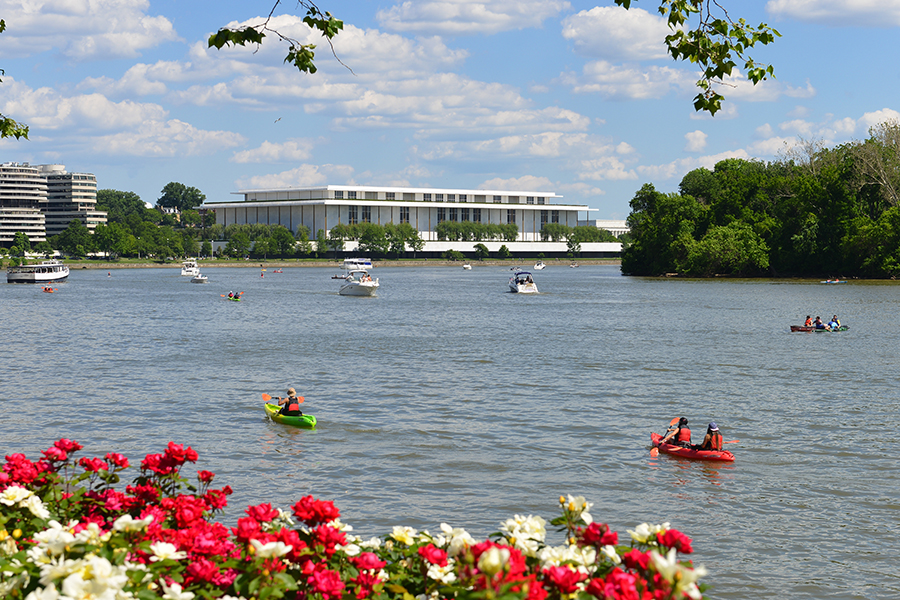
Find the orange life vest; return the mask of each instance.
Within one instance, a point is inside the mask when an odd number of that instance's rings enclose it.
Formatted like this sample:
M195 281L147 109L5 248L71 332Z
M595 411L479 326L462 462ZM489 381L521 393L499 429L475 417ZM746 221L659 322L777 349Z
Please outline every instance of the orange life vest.
M709 437L708 447L703 449L721 451L723 446L722 436L720 432L716 431L709 434L710 438Z
M688 427L681 427L678 432L675 438L677 442L691 443L691 433Z

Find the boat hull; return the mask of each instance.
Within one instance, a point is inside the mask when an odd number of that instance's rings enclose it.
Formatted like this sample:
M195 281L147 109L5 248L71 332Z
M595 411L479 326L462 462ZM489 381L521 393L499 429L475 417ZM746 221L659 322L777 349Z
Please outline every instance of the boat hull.
M197 275L191 279L192 284L193 283L208 283L208 277L200 275Z
M339 293L340 295L349 296L374 296L379 286L377 280L372 282L349 282L345 284L340 288Z
M7 271L7 283L51 283L65 281L69 275L69 267L59 262L54 261L52 262L46 262L35 265L25 265L17 267L9 267Z
M846 331L850 328L847 326L842 326L837 329L830 329L818 328L810 326L803 326L791 325L790 328L792 332L813 332L817 333L826 332L835 332Z
M267 414L271 420L277 423L298 427L311 429L315 428L317 421L315 416L306 414L298 416L291 416L281 415L279 406L268 403L264 405Z
M696 460L727 462L732 462L736 459L733 454L726 450L721 451L707 450L695 450L665 443L660 444L662 436L655 433L651 433L651 441L654 447L658 448L660 452L689 459Z
M537 286L533 283L526 284L522 284L510 283L509 287L511 292L515 293L526 294L535 294L539 293Z

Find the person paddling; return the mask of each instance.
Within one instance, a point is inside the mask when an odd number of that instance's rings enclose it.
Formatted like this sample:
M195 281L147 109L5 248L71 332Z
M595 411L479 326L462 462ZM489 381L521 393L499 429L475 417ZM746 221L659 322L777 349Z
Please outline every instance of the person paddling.
M297 397L294 387L287 390L287 397L277 397L278 405L281 406L280 414L287 416L299 416L303 414L300 409L300 404L303 400L303 397Z
M721 451L723 447L723 443L722 436L716 423L714 422L710 422L706 434L702 443L694 449L703 450L710 450Z
M688 427L688 419L682 416L679 420L677 427L668 432L664 438L660 440L660 444L664 443L668 443L685 447L691 447L691 433Z
M804 324L805 327L809 327L813 326L813 321L811 317L811 316L808 315Z

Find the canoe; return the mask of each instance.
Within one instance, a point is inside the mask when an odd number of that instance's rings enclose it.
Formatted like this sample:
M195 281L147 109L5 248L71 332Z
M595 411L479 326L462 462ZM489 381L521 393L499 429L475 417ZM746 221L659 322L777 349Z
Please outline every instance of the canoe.
M726 450L719 451L711 450L695 450L666 443L662 444L659 443L663 436L656 433L651 433L651 443L661 452L685 458L697 460L718 461L730 462L735 460L734 454Z
M279 414L280 407L274 404L266 403L264 406L267 414L274 422L282 424L305 428L315 428L317 420L315 416L307 414L296 416L288 416Z
M837 329L817 329L816 327L808 326L803 326L791 325L790 328L792 332L834 332L845 331L849 329L849 326L843 325Z

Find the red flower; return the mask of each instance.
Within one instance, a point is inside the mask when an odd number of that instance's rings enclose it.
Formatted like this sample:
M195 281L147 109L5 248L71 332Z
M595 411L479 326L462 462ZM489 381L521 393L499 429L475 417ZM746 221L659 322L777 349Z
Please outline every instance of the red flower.
M42 451L43 457L47 460L53 462L61 462L67 460L68 454L63 450L55 446L52 446L46 450Z
M354 593L355 598L361 600L370 596L375 587L381 583L380 579L375 575L362 571L357 576L351 580L356 586Z
M278 516L278 511L272 508L271 504L266 503L255 506L251 506L247 508L245 512L251 517L261 522L270 522Z
M293 507L293 514L299 519L310 526L326 523L340 517L338 510L331 501L322 501L314 499L311 495L301 498Z
M593 579L586 585L586 591L597 598L619 600L651 600L653 596L646 590L647 582L632 574L624 572L616 567L604 579L599 578ZM640 587L644 592L638 591L637 581L641 583Z
M330 570L318 564L316 568L307 581L311 588L312 592L322 594L323 600L330 600L330 598L340 598L345 585L343 582L339 573Z
M659 544L667 548L674 548L678 551L687 554L692 553L691 540L688 536L674 529L670 529L663 533L657 533L657 540Z
M360 571L380 569L384 568L387 563L379 559L376 554L369 552L364 552L355 557L350 557L351 563Z
M207 484L211 482L215 476L215 474L209 471L201 470L197 474L198 478L201 483L207 483Z
M227 505L227 496L223 490L209 490L203 498L206 504L210 510L219 510L224 509Z
M314 543L323 547L326 556L331 557L336 551L336 546L346 544L346 535L340 530L330 526L323 525L318 527L311 532Z
M231 530L240 542L248 542L252 539L256 539L261 531L259 522L251 517L243 517L238 519L236 527Z
M440 567L444 567L448 564L446 551L440 549L429 543L427 546L421 547L418 550L418 554L429 563Z
M99 458L93 458L89 459L83 456L79 461L79 465L85 468L86 471L91 472L98 472L101 470L108 470L108 466L106 462Z
M130 466L127 457L119 453L107 453L105 457L108 462L112 464L121 469L127 468Z
M215 563L205 558L198 558L188 564L186 570L186 583L192 583L196 581L200 581L212 583L221 575Z
M644 571L646 571L650 562L650 557L649 553L645 553L633 548L622 556L623 563L630 569L638 569Z
M606 524L601 524L594 522L589 525L586 529L582 531L579 543L581 545L601 546L610 545L616 545L618 542L618 536L616 532L612 532Z
M75 452L82 449L84 447L75 441L63 438L54 443L55 447L67 453Z
M570 594L576 592L578 588L577 584L588 578L587 574L572 569L567 566L553 566L543 571L561 594Z
M184 448L183 444L175 444L174 442L170 441L165 452L166 458L179 466L183 465L186 462L196 462L199 454L190 447Z

